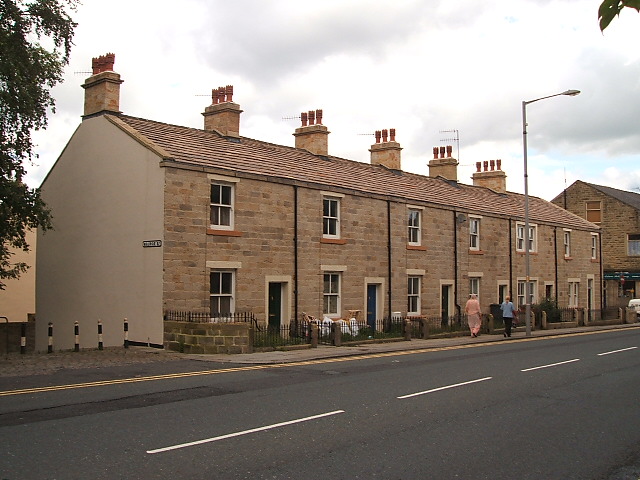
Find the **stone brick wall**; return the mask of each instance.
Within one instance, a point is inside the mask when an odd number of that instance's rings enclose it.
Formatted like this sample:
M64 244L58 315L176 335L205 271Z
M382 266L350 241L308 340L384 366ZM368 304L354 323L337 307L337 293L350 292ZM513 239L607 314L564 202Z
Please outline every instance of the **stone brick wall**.
M631 269L640 270L640 257L628 257L627 252L627 234L635 234L640 233L640 212L634 208L617 200L582 182L576 182L566 190L566 195L559 196L552 202L562 207L581 217L586 219L586 201L600 201L602 205L602 221L600 225L602 232L602 246L603 266L604 270L621 271Z
M201 354L236 354L251 353L253 349L253 341L251 337L250 324L246 323L205 323L164 321L164 348L184 353Z
M231 232L208 231L211 178L205 172L166 168L164 308L170 310L209 311L209 273L212 268L228 268L235 272L235 312L254 312L259 322L266 322L268 276L288 279L292 300L282 319L284 324L295 316L295 301L297 292L298 311L321 317L323 310L323 273L336 271L341 274L340 314L345 316L348 309L366 311L367 279L381 279L380 304L384 306L383 315L407 311L407 276L416 273L421 276L421 314L427 316L441 315L441 283L457 283L453 292L461 309L469 295L469 276L480 276L480 296L483 312L488 313L490 304L498 302L498 284L510 284L512 296L516 294L517 280L525 277L525 254L515 252L515 221L507 216L481 216L480 251L469 250L469 213L431 205L420 206L422 214L422 240L418 249L408 245L407 219L409 206L402 201L359 194L349 190L335 188L330 192L313 185L291 185L282 180L228 177L235 190L235 225ZM537 252L531 255L531 277L538 282L539 301L543 295L546 282L558 289L560 305L566 305L567 278L580 278L580 298L586 299L587 276L593 276L596 286L600 283L599 265L590 261L590 232L573 230L572 234L573 250L572 260L564 260L562 246L562 227L538 224ZM340 238L323 240L322 229L323 195L333 195L340 200ZM295 293L295 248L296 222L298 266L297 289ZM599 288L595 288L595 304L599 306ZM389 250L392 262L389 280ZM457 238L457 271L455 264Z

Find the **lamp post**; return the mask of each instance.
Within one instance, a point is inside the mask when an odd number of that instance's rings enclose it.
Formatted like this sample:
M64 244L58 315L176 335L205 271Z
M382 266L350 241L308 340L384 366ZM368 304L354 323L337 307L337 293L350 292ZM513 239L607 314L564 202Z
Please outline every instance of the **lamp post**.
M525 285L525 314L526 336L531 336L531 297L532 295L530 277L530 235L529 212L528 178L527 157L527 132L526 109L527 105L538 101L562 95L573 96L580 94L580 90L568 90L552 95L543 97L528 101L522 101L522 107L524 164L524 173L525 227L524 237L525 249L526 278Z

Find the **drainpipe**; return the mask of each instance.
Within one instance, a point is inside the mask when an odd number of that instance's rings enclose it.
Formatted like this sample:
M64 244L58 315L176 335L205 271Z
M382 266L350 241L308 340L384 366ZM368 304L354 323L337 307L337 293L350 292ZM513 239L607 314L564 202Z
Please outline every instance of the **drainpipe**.
M602 259L602 230L598 236L599 242L598 250L599 249L598 255L600 275L600 298L601 310L607 307L606 298L603 294L604 290L604 277Z
M389 318L391 318L392 306L392 249L391 216L391 204L390 200L387 200L387 216L388 238L388 298Z
M554 244L555 266L555 302L557 306L558 304L558 257L557 234L557 227L554 227Z
M298 271L299 267L298 260L298 186L294 185L294 232L294 236L293 240L294 246L294 322L298 322Z
M457 233L457 213L454 209L453 213L454 235L454 302L457 312L458 320L461 321L461 307L458 302L458 256Z
M513 302L513 293L512 289L513 283L513 236L512 223L511 219L508 220L509 230L509 296Z

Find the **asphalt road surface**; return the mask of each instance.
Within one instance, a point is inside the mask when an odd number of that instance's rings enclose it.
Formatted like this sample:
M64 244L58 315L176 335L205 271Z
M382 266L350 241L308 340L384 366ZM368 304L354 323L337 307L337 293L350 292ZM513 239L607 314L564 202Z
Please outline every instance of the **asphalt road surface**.
M640 329L625 330L459 346L420 353L398 352L276 365L216 365L199 363L196 370L174 367L167 373L75 382L69 385L40 385L0 390L0 479L281 479L591 479L624 480L640 478Z

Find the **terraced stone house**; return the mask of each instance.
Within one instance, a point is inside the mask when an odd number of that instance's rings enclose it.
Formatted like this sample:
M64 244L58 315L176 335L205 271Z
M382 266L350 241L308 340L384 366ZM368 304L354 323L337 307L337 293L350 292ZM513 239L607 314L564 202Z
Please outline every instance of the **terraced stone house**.
M478 293L484 312L510 292L518 304L524 303L526 241L531 249L533 304L545 297L556 297L561 305L600 307L600 257L592 242L600 235L598 226L551 203L535 197L530 199L531 230L525 233L523 195L506 191L506 175L499 160L478 162L472 186L459 182L451 147L437 147L428 155L429 177L407 172L401 169L401 148L393 129L380 129L370 149L370 164L331 156L322 111L304 112L292 146L279 145L241 136L241 107L233 101L232 86L213 90L212 104L205 108L203 129L188 128L122 114L119 104L120 75L113 71L113 56L94 58L94 74L85 81L85 108L82 121L42 185L43 197L53 210L55 230L38 237L37 302L39 348L46 344L46 322L54 322L57 331L69 328L77 321L81 332L92 331L99 318L105 326L104 345L121 345L121 320L128 317L130 341L160 345L163 341L163 315L168 311L203 312L212 317L231 312L251 312L262 324L285 324L305 313L316 316L343 317L351 310L359 311L362 319L382 318L396 312L411 316L455 317L471 293ZM55 341L62 348L73 343L72 337Z
M553 199L552 202L600 226L601 230L603 278L605 291L604 300L607 307L626 307L631 298L638 298L640 285L640 194L585 182L578 180Z

